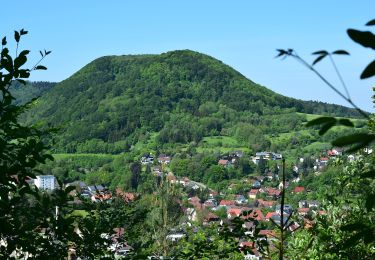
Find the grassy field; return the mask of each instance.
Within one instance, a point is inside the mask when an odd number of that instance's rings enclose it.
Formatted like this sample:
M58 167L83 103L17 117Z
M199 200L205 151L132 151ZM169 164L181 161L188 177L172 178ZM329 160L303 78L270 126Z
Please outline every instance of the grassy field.
M86 154L88 153L83 154L75 153L76 154L68 153L61 153L57 154L52 154L56 161L57 160L69 158L88 158L93 159L97 158L102 159L113 159L120 155L106 154Z
M240 150L244 152L250 152L249 148L238 143L236 139L232 137L226 136L210 136L208 137L204 137L202 141L198 144L197 151L197 152L201 153L208 152L214 152L225 153L237 150Z

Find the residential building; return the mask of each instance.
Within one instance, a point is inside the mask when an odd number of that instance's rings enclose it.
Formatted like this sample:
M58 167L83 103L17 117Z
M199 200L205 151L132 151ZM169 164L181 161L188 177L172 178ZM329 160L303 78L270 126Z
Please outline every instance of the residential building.
M44 190L54 190L58 187L56 178L52 175L38 175L34 181L35 186L39 189Z

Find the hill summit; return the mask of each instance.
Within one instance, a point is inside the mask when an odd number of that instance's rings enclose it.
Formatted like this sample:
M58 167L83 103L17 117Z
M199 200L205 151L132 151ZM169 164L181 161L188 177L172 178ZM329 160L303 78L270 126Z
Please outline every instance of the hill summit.
M229 66L210 56L188 50L178 50L156 55L141 55L107 56L96 59L67 79L57 84L43 95L32 109L26 114L26 122L43 121L51 125L64 127L60 136L59 134L57 149L66 152L75 152L80 147L85 146L88 151L101 149L97 145L112 144L109 152L121 152L138 141L141 135L148 132L157 132L159 143L200 141L203 136L227 134L234 131L239 123L252 125L256 127L267 124L275 131L287 131L291 120L299 120L297 116L290 118L290 113L302 112L323 114L328 113L340 116L355 116L354 110L341 106L309 101L303 101L283 96L253 82ZM269 121L273 115L287 115L284 123L277 120ZM108 147L103 149L108 152Z

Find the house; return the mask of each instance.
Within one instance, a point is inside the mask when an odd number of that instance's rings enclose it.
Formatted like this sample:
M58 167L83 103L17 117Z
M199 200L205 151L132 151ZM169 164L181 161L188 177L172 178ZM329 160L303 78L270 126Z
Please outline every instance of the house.
M259 192L259 190L257 189L251 189L248 193L248 197L251 199L256 199L256 197Z
M155 175L160 176L162 175L162 167L158 166L156 166L152 168L152 171Z
M220 159L218 162L218 165L225 167L227 167L231 165L231 162L228 160L224 159Z
M269 201L261 199L258 199L257 202L257 206L261 208L263 207L266 208L271 208L278 202L276 201Z
M217 206L217 201L214 199L209 199L204 202L204 206L208 208L213 208Z
M136 197L136 194L135 193L127 192L124 191L120 188L116 188L116 195L124 200L124 201L128 203L134 201Z
M300 193L306 190L304 189L306 188L299 186L298 186L294 188L293 192L296 193Z
M276 198L280 197L281 193L281 191L277 189L270 187L264 187L266 188L262 188L261 187L260 192L265 193L266 193L268 197Z
M203 225L208 225L210 223L220 221L220 218L215 214L211 212L208 212L204 215L203 220Z
M228 207L231 206L235 206L235 201L233 200L221 200L219 205L222 206Z
M174 231L176 232L172 232L166 236L166 240L169 240L173 242L176 242L180 240L186 236L186 234L182 232L178 232Z
M256 189L260 189L261 187L261 182L257 180L253 182L252 187L252 188Z
M194 206L194 208L198 209L202 209L202 204L200 200L197 196L195 196L190 198L189 197L188 201L190 204Z
M267 174L266 172L266 178L270 181L272 181L275 177L273 173L272 172L268 172Z
M230 219L234 218L235 217L239 217L241 215L242 211L242 209L240 208L229 208L227 212L227 218Z
M244 241L239 243L239 247L241 251L241 252L246 250L249 251L245 254L244 255L244 259L247 260L260 260L262 259L261 255L256 248L256 246L254 242L253 242Z
M164 154L160 154L158 157L158 162L161 164L169 164L171 160L171 157Z
M284 208L283 210L284 214L288 214L288 215L292 214L293 210L292 206L288 204L286 204L285 203ZM279 214L281 214L281 205L279 204L280 205L276 205L275 211Z
M268 212L265 217L266 222L267 221L271 221L269 220L271 219L273 215L278 214L275 212Z
M250 219L248 218L253 219L259 221L264 221L265 219L265 218L261 210L256 208L252 209L249 209L250 211L248 215L241 217L244 219Z
M320 202L318 201L307 201L307 207L312 208L319 208L320 204Z
M307 215L310 210L310 208L298 208L298 214L303 217L307 216Z
M142 165L153 164L154 160L154 157L149 154L145 154L141 157L141 161L140 159Z
M242 195L236 195L236 203L241 205L246 203L249 201Z
M43 190L49 190L51 191L55 190L58 186L57 180L56 180L55 176L51 175L38 175L34 181L34 184L38 189Z

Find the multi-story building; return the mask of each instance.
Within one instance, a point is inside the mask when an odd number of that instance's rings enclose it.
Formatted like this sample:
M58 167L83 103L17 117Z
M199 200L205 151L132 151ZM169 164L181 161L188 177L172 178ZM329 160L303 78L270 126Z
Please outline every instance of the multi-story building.
M36 178L34 181L35 186L40 189L45 190L52 190L56 189L57 185L57 182L55 176L51 175L38 175L40 176L36 176Z

